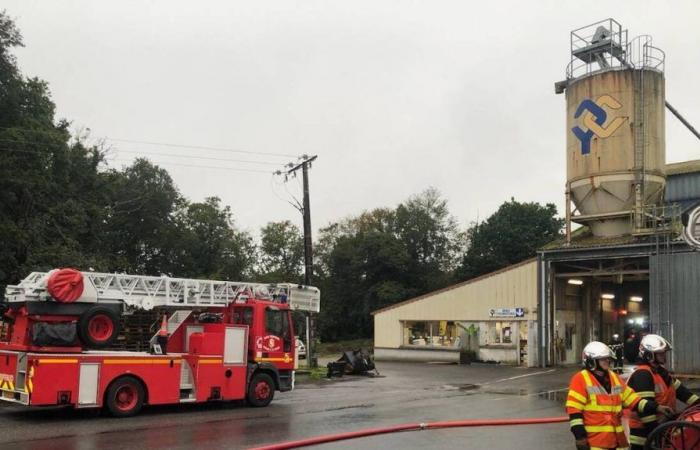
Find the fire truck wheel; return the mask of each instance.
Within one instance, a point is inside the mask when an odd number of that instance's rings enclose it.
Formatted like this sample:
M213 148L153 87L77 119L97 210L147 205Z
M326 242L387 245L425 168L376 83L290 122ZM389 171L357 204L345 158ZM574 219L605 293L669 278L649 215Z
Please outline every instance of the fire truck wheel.
M119 331L119 319L116 313L112 309L101 306L95 306L83 313L80 317L78 325L79 336L82 343L88 347L93 348L102 348L111 344L117 338Z
M246 400L251 406L258 407L265 407L271 402L274 396L275 386L272 378L268 374L262 373L255 373L251 379L248 389Z
M125 376L116 380L112 383L107 391L105 399L105 405L112 416L117 417L126 417L136 415L141 409L145 399L145 391L140 381L133 377Z

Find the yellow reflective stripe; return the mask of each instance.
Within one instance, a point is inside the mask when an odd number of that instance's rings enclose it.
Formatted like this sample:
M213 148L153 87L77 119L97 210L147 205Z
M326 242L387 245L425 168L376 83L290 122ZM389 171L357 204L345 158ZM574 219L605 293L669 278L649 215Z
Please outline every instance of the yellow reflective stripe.
M585 404L587 401L587 397L584 396L573 390L571 390L568 392L568 396L572 397L580 402Z
M637 395L643 398L655 398L655 392L651 391L639 391L638 390Z
M585 430L592 433L601 432L615 432L615 433L624 431L624 427L621 425L617 426L609 425L601 425L597 426L585 426Z
M579 425L584 425L583 419L577 418L579 419L574 419L570 420L570 424L572 428L573 427Z
M618 412L622 411L622 405L603 405L591 404L587 404L583 409L587 411L610 412Z
M593 384L587 370L585 370L581 371L581 372L587 387L590 386L594 385Z
M224 360L220 359L209 359L207 360L200 360L199 363L202 364L222 364Z
M566 407L570 407L581 410L585 409L585 405L577 402L573 400L568 400L565 405Z
M41 364L69 364L76 363L79 361L76 359L40 359L37 361Z
M630 395L632 395L631 391L629 389L625 389L622 393L618 394L621 396L621 399L624 403Z
M646 407L646 406L648 403L649 402L645 399L641 399L637 406L637 410L641 413L643 412Z
M180 364L182 360L158 359L106 359L102 362L105 364L170 364L171 360L175 364Z
M650 416L645 416L640 418L640 421L643 423L651 423L656 421L657 419L656 415L648 415Z
M689 405L690 405L698 401L700 398L698 395L694 394L688 398L686 403Z
M610 450L610 449L599 447L589 447L590 450ZM619 447L614 450L629 450L629 447Z
M621 384L620 380L615 372L611 371L609 371L609 374L611 378L614 382L614 385L620 386Z
M681 381L677 379L675 379L673 383L673 387L677 389L682 385Z
M626 389L629 391L627 395L622 401L622 402L625 407L629 407L635 402L639 400L638 396L634 391L629 388Z
M643 437L632 435L629 436L629 441L631 444L638 445L645 445L647 440L646 437Z
M10 390L15 390L15 386L13 382L14 381L8 381Z

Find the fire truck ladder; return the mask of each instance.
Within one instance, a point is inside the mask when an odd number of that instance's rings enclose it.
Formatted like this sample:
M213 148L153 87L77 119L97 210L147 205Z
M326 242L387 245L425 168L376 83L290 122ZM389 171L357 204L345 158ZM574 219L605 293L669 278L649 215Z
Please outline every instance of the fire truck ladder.
M317 288L289 283L276 283L271 284L179 278L90 272L82 272L84 289L78 302L115 303L123 303L127 310L150 310L156 307L174 307L186 309L202 307L224 307L237 300L253 298L279 302L288 302L294 309L318 311L320 293ZM10 302L45 301L51 298L47 291L47 282L51 272L33 272L17 285L8 286L6 290L6 299ZM295 298L297 303L293 305Z

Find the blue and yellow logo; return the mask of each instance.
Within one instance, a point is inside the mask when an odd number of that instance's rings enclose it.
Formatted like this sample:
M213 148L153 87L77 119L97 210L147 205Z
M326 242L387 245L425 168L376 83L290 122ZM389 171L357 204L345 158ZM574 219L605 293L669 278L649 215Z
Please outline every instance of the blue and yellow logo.
M594 102L590 99L584 99L579 105L574 115L574 119L577 119L583 115L582 122L586 129L576 126L572 128L572 132L581 142L581 153L584 155L590 153L590 145L592 137L595 135L601 138L606 138L612 135L627 119L627 117L617 117L604 127L608 114L603 106L615 111L623 106L620 102L610 95L603 95Z

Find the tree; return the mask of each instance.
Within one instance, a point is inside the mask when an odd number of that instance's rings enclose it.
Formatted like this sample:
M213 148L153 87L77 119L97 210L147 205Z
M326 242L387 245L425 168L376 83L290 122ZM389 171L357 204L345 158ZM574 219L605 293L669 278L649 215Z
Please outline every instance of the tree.
M173 268L173 246L178 240L177 232L174 216L178 209L186 207L186 203L175 186L168 172L144 159L140 158L122 171L112 170L104 174L106 181L104 188L107 192L108 199L104 206L105 210L102 231L104 245L113 256L111 269L136 274L149 274L170 273Z
M442 199L438 191L432 187L423 192L410 198L405 202L399 205L396 210L394 227L399 238L403 242L410 257L411 262L409 272L415 279L414 283L419 290L428 291L444 286L449 280L450 274L459 264L461 250L464 246L464 235L459 231L456 219L450 215L446 200Z
M219 198L211 197L200 203L190 203L181 195L167 171L141 158L122 170L107 170L103 165L105 151L99 146L86 146L82 137L71 137L68 121L55 119L55 108L46 82L35 78L25 78L18 69L11 49L22 45L22 36L6 13L0 11L0 243L0 300L6 284L17 282L29 272L67 266L104 271L119 271L149 275L166 274L178 276L240 280L251 276L256 247L250 234L236 229L230 208L221 206Z
M4 286L10 282L16 282L30 270L41 270L60 265L79 265L90 266L100 262L102 258L91 250L97 240L95 224L100 223L101 181L97 168L102 163L102 156L97 149L86 147L79 142L71 142L67 121L56 121L54 116L55 106L51 100L47 83L35 78L25 78L18 69L11 49L22 45L21 35L5 12L0 12L0 243L0 295L4 294Z
M302 282L303 278L302 272L304 253L303 235L298 227L287 220L280 222L270 222L261 229L261 238L259 251L258 274L258 280L268 282L283 281Z
M248 233L236 229L229 206L222 207L218 197L210 197L201 203L189 203L178 211L174 220L176 224L176 242L171 242L170 247L173 261L172 272L184 277L235 280L245 279L249 274L255 251L252 238Z
M468 231L468 237L469 247L457 272L457 278L461 280L475 277L507 266L534 256L537 249L560 236L564 221L557 217L556 205L548 204L543 206L538 203L520 203L512 199L501 205L497 211L482 223L473 225Z
M459 252L462 247L463 235L459 232L456 221L449 213L446 202L435 189L429 189L400 204L394 209L385 208L375 209L330 225L320 231L316 247L318 282L323 294L323 305L320 318L320 330L323 339L332 340L372 336L372 311L444 286L451 281L452 271L459 261Z

